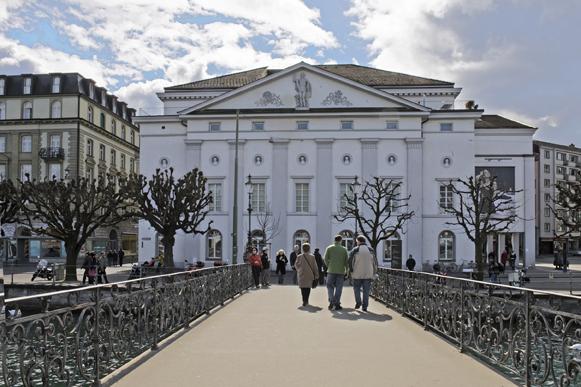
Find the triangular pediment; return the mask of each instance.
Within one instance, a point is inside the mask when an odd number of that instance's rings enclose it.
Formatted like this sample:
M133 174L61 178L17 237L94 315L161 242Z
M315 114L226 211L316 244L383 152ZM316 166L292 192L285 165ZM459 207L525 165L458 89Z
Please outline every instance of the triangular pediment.
M320 109L380 108L427 111L427 108L404 99L359 83L305 63L300 63L286 69L202 103L179 113L188 114L202 111L207 112L215 110L278 109L295 109L299 110Z

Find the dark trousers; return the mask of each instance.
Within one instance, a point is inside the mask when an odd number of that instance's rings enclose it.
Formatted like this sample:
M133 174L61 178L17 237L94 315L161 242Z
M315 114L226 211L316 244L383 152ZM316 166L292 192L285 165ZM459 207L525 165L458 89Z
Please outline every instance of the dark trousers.
M105 270L101 270L103 271L99 271L97 277L97 281L99 284L103 283L108 283L107 275ZM104 282L103 281L104 279Z
M261 268L259 267L252 266L252 273L254 281L256 287L258 287L260 282L260 278Z
M311 292L311 288L300 288L303 302L304 305L308 304L309 300L310 292Z

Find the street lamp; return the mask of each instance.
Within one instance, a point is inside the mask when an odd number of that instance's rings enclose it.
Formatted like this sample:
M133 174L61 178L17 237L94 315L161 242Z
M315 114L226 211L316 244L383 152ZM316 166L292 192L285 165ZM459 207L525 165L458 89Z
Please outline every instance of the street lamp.
M358 176L355 176L352 184L352 188L355 206L355 228L354 243L356 239L358 231L358 224L357 217L359 216L358 211L358 199L357 194L358 196L358 191L361 185L358 180Z
M252 199L253 187L251 177L250 173L247 178L247 180L245 184L248 188L248 209L247 207L248 215L248 224L249 222L248 231L248 235L247 248L251 248L250 247L252 243L251 226L251 215L253 210L252 205Z

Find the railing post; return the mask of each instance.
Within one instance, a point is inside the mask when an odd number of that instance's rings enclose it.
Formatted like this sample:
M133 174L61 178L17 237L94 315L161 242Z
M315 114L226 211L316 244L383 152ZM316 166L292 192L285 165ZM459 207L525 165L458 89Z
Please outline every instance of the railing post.
M100 322L100 308L101 300L100 287L95 287L95 316L94 337L95 363L95 378L93 384L94 387L101 386L100 379L100 340L99 336Z
M460 335L459 350L462 354L464 351L464 298L464 289L465 285L464 281L461 281L460 296Z
M530 292L525 290L525 327L526 331L525 338L526 336L525 357L526 366L525 369L525 386L529 387L531 384L530 365L531 367L531 335L530 328L531 330L530 321Z
M158 306L159 301L158 300L157 287L157 283L159 279L154 279L152 283L153 291L153 301L152 305L153 319L153 338L151 348L151 350L158 350L158 320L161 321L161 311Z

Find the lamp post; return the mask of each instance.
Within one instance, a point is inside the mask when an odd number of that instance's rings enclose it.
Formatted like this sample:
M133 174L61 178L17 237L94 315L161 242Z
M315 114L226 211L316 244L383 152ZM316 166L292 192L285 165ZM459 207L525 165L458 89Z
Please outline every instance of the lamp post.
M247 207L248 215L248 235L247 248L251 247L252 242L251 227L251 215L253 210L252 205L252 198L253 188L252 184L251 175L249 174L247 178L247 180L245 184L248 188L248 209Z
M359 216L358 211L358 191L361 185L358 180L358 176L355 176L354 179L352 186L353 196L354 196L355 210L356 217L355 218L355 227L354 244L357 237L358 229L358 224L357 217Z

